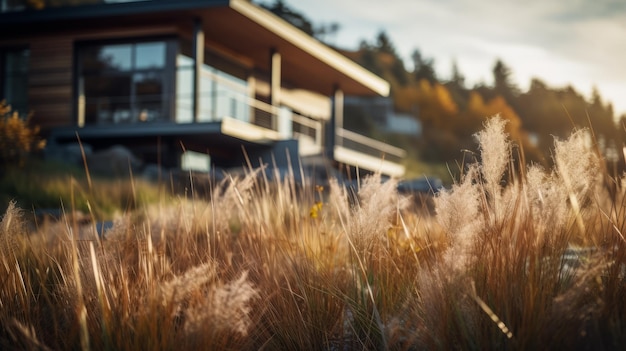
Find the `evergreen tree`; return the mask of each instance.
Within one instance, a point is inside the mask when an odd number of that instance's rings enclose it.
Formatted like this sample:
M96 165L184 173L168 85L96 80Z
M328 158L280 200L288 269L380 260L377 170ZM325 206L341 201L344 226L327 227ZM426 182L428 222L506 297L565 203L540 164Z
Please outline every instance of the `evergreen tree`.
M438 82L434 68L434 59L428 58L423 57L419 49L414 49L412 56L414 67L413 73L415 80L419 82L420 80L425 79L432 84Z
M391 55L395 57L397 57L396 50L390 38L387 33L383 30L382 30L377 34L376 41L376 47L379 52L386 53Z
M456 104L462 109L466 107L469 97L470 91L465 88L465 77L460 71L457 64L456 60L453 60L452 64L451 73L451 77L449 81L444 84L449 91Z
M261 6L293 25L309 35L313 36L315 32L311 21L301 13L296 11L291 8L282 0L276 0L271 4L262 4Z
M450 82L454 84L460 88L464 88L465 86L465 77L460 71L456 60L453 60L452 65L452 73L451 77Z
M327 36L336 34L340 30L340 25L335 22L325 25L315 26L311 20L302 13L288 6L284 0L274 0L274 2L270 4L261 4L261 6L298 28L307 34L321 40L325 39Z
M517 99L520 94L520 89L513 83L512 78L513 74L512 71L502 60L498 59L493 68L493 75L494 79L493 94L490 98L492 99L498 96L503 97L507 102L510 105L517 108Z

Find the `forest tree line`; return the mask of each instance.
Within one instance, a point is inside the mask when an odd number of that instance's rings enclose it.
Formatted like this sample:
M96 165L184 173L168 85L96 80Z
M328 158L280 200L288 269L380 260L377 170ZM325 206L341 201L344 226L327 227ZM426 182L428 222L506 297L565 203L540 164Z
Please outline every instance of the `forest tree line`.
M554 138L567 138L574 128L589 128L592 132L591 140L605 157L609 164L624 169L624 157L622 149L626 140L626 114L616 118L612 104L604 101L597 89L593 90L591 98L587 99L572 86L560 87L551 87L539 78L533 78L527 91L522 91L512 80L512 69L499 59L492 67L493 85L481 83L469 88L456 63L452 64L450 78L441 80L434 68L434 59L425 56L417 49L412 56L412 67L406 68L390 37L385 31L380 31L372 41L361 41L358 51L354 52L336 49L389 82L395 110L415 117L422 125L422 135L411 142L421 160L432 162L446 162L459 159L463 150L476 150L473 135L481 129L486 118L498 114L508 121L507 130L511 139L521 146L526 160L546 165L551 162L550 151L554 144ZM269 10L322 41L329 35L340 29L340 25L334 23L315 26L305 15L291 8L283 0L276 0L271 4L262 5ZM367 116L359 116L367 122Z

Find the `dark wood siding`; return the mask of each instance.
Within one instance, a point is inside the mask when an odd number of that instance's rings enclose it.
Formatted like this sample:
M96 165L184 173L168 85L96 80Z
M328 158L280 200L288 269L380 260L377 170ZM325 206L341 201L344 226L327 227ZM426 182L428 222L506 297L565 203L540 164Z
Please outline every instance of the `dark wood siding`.
M28 108L32 113L33 122L40 126L43 131L54 127L78 124L74 108L74 43L79 41L124 38L137 38L160 35L179 35L179 27L171 24L155 25L149 24L143 26L120 28L94 28L78 32L64 30L57 33L43 33L37 36L27 35L20 38L0 38L0 47L29 47L30 53L28 79Z
M31 52L30 57L29 84L28 106L33 113L33 122L37 124L43 129L61 125L69 125L74 123L73 112L73 82L72 78L73 62L73 37L47 37L41 39L31 40L29 44Z

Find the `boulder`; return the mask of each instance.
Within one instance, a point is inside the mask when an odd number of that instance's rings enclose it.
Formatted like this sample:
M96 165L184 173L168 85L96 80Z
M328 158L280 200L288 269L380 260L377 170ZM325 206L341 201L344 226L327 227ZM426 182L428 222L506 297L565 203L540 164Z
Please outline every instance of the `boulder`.
M76 142L67 144L47 143L44 154L47 159L66 163L79 166L83 164L83 158L82 153L85 153L86 157L90 157L92 155L93 151L91 146L87 144L80 144Z
M94 152L87 157L87 162L90 172L111 176L128 176L131 169L133 173L137 173L142 168L143 162L134 155L132 153L128 148L120 145L116 145L101 151Z
M141 177L149 181L156 182L160 180L167 179L168 175L167 171L161 167L155 164L146 164L141 172Z

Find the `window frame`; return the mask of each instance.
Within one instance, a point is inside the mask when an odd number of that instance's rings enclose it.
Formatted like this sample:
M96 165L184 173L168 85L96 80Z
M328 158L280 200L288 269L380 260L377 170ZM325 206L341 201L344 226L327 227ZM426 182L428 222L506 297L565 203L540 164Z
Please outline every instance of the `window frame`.
M13 45L9 46L0 46L0 100L7 100L7 91L6 87L7 79L9 75L6 69L7 58L7 54L12 53L22 52L26 51L28 54L26 68L23 74L25 81L25 93L23 110L19 109L17 110L20 116L24 117L29 114L29 107L28 109L29 101L29 77L31 54L30 47L27 45ZM9 101L6 101L7 104L12 105L12 110L16 112L13 102ZM13 75L17 77L21 75Z
M175 120L176 103L175 99L176 93L176 55L178 51L179 41L178 37L172 35L103 39L75 42L74 47L74 97L73 105L76 124L80 127L91 125L116 125L117 123L101 122L97 116L87 116L85 97L85 77L101 75L106 76L110 74L130 77L132 86L132 79L135 74L154 72L162 73L161 110L162 115L160 119L148 123L171 122ZM131 45L131 67L130 71L116 72L112 70L94 70L85 75L83 64L86 48L111 45L123 45L125 44ZM146 43L165 43L164 67L160 68L136 68L134 60L137 45ZM131 115L135 115L134 111L136 107L138 94L131 90L129 100ZM133 120L129 123L143 123ZM123 125L128 123L118 123Z

